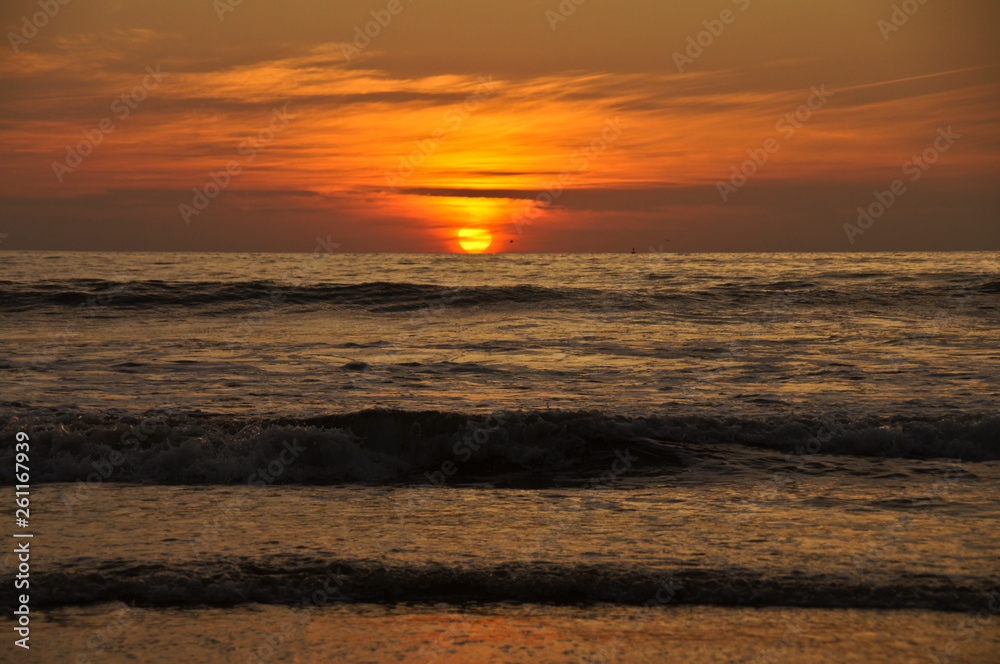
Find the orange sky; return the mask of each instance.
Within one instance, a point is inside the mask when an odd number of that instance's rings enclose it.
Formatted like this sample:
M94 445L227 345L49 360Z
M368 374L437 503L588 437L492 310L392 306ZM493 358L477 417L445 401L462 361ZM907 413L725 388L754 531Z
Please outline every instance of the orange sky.
M233 7L224 0L71 0L41 20L38 1L13 0L0 10L7 40L0 58L0 142L3 146L1 249L311 251L317 235L330 236L345 251L460 251L458 229L481 227L493 235L489 251L625 251L661 245L676 251L999 249L1000 75L1000 6L994 0L929 0L910 15L892 13L894 2L871 0L807 3L795 0L586 1L567 15L572 0L503 0L244 1ZM906 189L863 234L844 229L898 179ZM903 164L934 147L940 128L957 135L914 180ZM742 166L757 171L744 181L729 178ZM366 27L377 36L350 45Z

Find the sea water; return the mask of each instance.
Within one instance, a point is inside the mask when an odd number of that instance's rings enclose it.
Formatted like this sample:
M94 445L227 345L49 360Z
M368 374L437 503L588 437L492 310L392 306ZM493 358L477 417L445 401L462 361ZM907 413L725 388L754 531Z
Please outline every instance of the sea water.
M52 661L462 661L933 661L990 661L1000 641L996 615L1000 608L1000 415L1000 265L991 253L681 255L654 251L633 255L502 255L0 253L1 479L13 485L15 432L30 436L35 650ZM4 587L12 587L17 561L9 552L1 560Z

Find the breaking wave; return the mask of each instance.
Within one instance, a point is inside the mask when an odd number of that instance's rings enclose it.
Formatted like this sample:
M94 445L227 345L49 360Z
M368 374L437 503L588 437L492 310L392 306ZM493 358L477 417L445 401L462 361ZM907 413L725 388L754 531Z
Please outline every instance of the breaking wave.
M538 411L499 412L491 415L433 411L367 410L319 417L263 419L201 414L151 413L119 417L105 413L39 411L21 412L14 406L0 410L0 435L11 441L18 430L31 435L32 482L71 482L79 480L173 484L237 484L264 478L264 483L425 482L446 467L449 481L486 481L517 483L582 482L614 467L627 467L618 475L649 478L709 466L716 472L782 468L803 459L836 467L838 457L881 457L975 461L1000 460L1000 417L969 414L934 419L864 418L838 422L779 415L770 418L687 416L637 417L596 412ZM13 445L0 452L3 483L12 484Z
M933 608L937 610L967 611L984 607L991 601L990 588L974 581L940 575L897 573L874 578L819 574L773 574L738 568L659 569L543 562L508 562L484 566L414 565L384 565L366 561L270 558L265 561L204 558L180 564L107 561L98 568L84 564L36 572L32 579L32 603L38 606L78 605L119 600L145 605L204 605L227 606L250 603L314 606L334 602L528 602L554 604L606 603L652 606L687 604L739 606L780 606L858 608Z

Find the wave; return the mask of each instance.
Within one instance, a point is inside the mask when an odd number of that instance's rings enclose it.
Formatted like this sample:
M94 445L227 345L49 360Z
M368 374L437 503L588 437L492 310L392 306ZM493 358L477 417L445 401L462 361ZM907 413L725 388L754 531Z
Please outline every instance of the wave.
M168 282L156 280L118 283L98 280L80 279L71 281L10 286L0 292L0 309L17 311L39 306L83 307L93 310L104 308L138 308L154 306L206 306L217 305L271 307L293 305L324 304L365 307L378 312L410 311L432 307L469 307L510 303L531 304L566 301L584 301L597 295L599 291L573 288L548 288L530 285L457 287L403 282L373 282L357 284L312 284L296 285L268 280L232 282L201 281L197 282Z
M860 418L833 422L810 417L749 418L694 416L637 417L596 412L527 411L480 414L433 411L368 410L308 418L238 418L197 413L148 413L118 417L110 414L28 410L11 407L0 410L0 436L12 441L17 430L31 435L32 482L108 481L171 484L260 484L370 482L404 483L489 481L498 486L539 486L594 482L611 472L611 480L663 477L688 470L717 473L766 472L802 466L805 461L829 471L865 472L846 458L875 457L977 461L1000 460L1000 418L992 414L950 416L936 419ZM0 452L0 480L12 484L13 445Z
M979 285L977 288L980 292L994 294L1000 294L1000 281L992 281Z
M372 282L356 284L293 284L277 281L210 281L170 282L159 280L120 282L84 279L25 284L4 281L0 295L0 310L25 311L39 307L76 308L89 315L99 315L102 309L132 309L165 306L251 308L321 305L365 308L376 313L408 312L439 308L459 309L486 306L570 306L577 310L644 310L662 307L665 302L687 301L709 303L779 300L782 305L882 304L890 306L928 302L965 295L982 296L1000 292L999 282L962 281L958 284L929 283L920 286L900 281L865 284L846 280L727 281L694 287L679 275L652 273L632 284L617 284L614 288L548 287L529 285L493 286L484 285L460 287L404 282Z
M942 575L887 573L872 577L812 573L774 574L739 568L662 570L606 565L587 565L544 562L509 562L484 566L392 565L350 560L257 560L202 559L178 563L104 561L99 568L46 568L32 574L32 605L38 607L86 604L119 600L145 605L202 605L231 606L245 603L315 605L331 602L524 602L554 604L605 603L641 605L699 604L737 606L787 606L837 608L932 608L937 610L968 611L986 606L991 599L988 580L955 578ZM13 607L14 596L6 593L0 602Z

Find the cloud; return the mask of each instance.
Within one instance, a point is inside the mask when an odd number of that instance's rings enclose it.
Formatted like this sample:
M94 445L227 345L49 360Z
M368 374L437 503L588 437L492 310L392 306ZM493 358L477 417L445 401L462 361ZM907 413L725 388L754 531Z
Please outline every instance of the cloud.
M942 36L981 24L976 8L954 14L928 42L935 15L930 5L888 47L874 28L878 13L861 1L809 9L783 1L753 8L685 73L677 73L669 56L706 18L693 3L673 10L660 3L635 2L611 8L586 5L554 34L535 4L515 0L482 10L447 1L412 4L360 56L347 62L339 44L369 18L367 4L349 2L323 6L293 0L286 11L245 3L221 24L207 3L179 0L166 15L136 4L96 1L84 10L72 5L20 54L0 56L0 138L7 149L0 170L12 206L42 226L76 219L85 226L104 216L132 224L139 209L170 225L180 204L231 162L240 170L204 217L238 225L239 213L316 219L353 216L359 225L383 229L397 223L399 237L447 225L432 199L472 199L482 207L448 212L486 215L503 225L509 208L491 201L527 202L561 178L563 192L543 213L553 229L580 224L655 225L657 216L738 219L761 213L793 225L796 214L849 214L855 198L893 181L905 160L925 149L939 126L952 126L964 137L931 176L964 185L961 200L938 188L928 207L946 209L945 200L975 219L1000 170L1000 95L995 58L987 56L981 39ZM716 186L772 139L780 146L726 205ZM113 103L143 83L146 66L158 66L169 75L124 117L115 114ZM115 125L72 171L57 180L52 165L65 160L107 118ZM825 86L833 96L790 131L781 121L804 107L814 86ZM290 121L276 133L270 125L274 108L286 109ZM420 247L441 248L440 237L431 233ZM608 136L609 122L622 129Z

